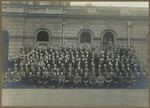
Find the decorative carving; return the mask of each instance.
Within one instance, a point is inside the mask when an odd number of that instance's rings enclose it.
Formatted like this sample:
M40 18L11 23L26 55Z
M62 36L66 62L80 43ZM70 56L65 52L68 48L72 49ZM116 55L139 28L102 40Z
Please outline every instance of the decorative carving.
M93 14L97 13L96 12L96 8L92 8L94 7L90 8L87 9L88 13Z
M33 24L32 27L35 32L40 26L38 25L40 24Z
M45 18L42 18L41 17L40 22L32 24L32 27L34 30L35 31L40 28L48 28L48 26L45 20Z
M112 29L114 25L114 22L111 20L107 20L105 25L106 29Z
M83 26L82 24L83 29L89 29L90 27L90 23L89 25L88 21L84 21Z
M28 10L28 13L42 13L47 14L45 13L50 14L62 14L63 13L63 9L61 8L56 8L44 7L45 8L41 7L43 8L37 7L39 8L32 7L31 9L31 6Z
M120 15L130 15L130 13L131 15L130 10L125 9L121 9L120 11Z

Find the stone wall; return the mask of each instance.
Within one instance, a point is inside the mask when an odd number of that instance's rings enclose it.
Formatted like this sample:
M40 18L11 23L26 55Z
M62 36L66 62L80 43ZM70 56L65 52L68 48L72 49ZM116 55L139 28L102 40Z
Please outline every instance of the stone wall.
M36 44L36 36L39 30L41 29L45 29L49 32L50 38L50 44L53 45L59 44L59 45L63 43L63 33L64 35L64 41L65 45L75 45L79 44L79 32L84 29L89 30L93 33L93 38L92 45L95 46L100 46L102 38L102 32L107 29L111 29L112 30L117 34L116 39L116 44L122 44L126 45L128 43L127 40L127 24L129 20L130 19L115 19L95 18L71 18L53 17L23 17L3 16L2 19L3 29L8 31L10 36L9 37L9 57L11 57L19 55L19 50L23 44L34 45ZM147 65L148 51L147 37L148 33L148 21L141 20L137 20L133 19L135 20L130 20L132 24L131 25L131 42L134 46L138 57L142 63L142 64ZM65 24L62 24L64 20Z

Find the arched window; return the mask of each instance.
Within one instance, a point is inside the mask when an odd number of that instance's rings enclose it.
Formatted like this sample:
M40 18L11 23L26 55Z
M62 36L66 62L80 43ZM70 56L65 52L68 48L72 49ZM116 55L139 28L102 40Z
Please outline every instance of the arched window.
M117 33L113 30L106 30L108 29L104 30L101 34L101 44L102 46L108 44L106 45L111 44L115 46L117 45Z
M37 37L37 41L43 41L48 42L49 40L49 34L45 31L40 31L39 33L38 31Z
M81 32L80 39L80 43L91 43L91 34L89 32L85 31L82 33Z
M110 41L114 42L114 36L112 32L106 32L103 37L103 44L108 44L109 40Z

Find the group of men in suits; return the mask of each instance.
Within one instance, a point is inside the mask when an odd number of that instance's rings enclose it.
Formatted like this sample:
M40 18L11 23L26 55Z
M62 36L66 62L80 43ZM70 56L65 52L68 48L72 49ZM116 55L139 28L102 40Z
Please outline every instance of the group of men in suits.
M33 47L27 47L25 46L20 49L20 56L16 57L9 60L9 64L8 71L3 73L3 87L6 88L19 88L17 87L26 88L32 87L38 88L42 87L47 88L144 88L148 86L142 84L147 84L148 80L147 74L144 69L137 57L134 48L132 47L121 45L123 46L115 46L110 44L106 44L102 47L97 48L91 47L86 46L88 45L78 46L40 46L35 48Z

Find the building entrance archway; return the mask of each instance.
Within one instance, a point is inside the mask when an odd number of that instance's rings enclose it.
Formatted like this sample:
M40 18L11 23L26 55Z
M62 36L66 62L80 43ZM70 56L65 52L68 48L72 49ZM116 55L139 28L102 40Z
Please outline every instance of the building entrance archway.
M87 29L82 29L84 30L79 31L78 36L78 44L81 45L86 45L84 44L89 45L91 46L93 42L93 39L94 35L92 31Z
M45 31L40 31L39 33L38 31L37 37L37 41L40 42L44 41L45 42L49 42L49 34Z
M102 37L101 40L101 44L104 45L108 45L111 41L112 45L116 46L116 39L117 35L116 32L115 32L112 30L106 30L102 32L101 37Z
M35 32L35 45L38 46L42 44L40 43L47 43L45 44L50 45L50 33L47 29L43 28L39 29Z

